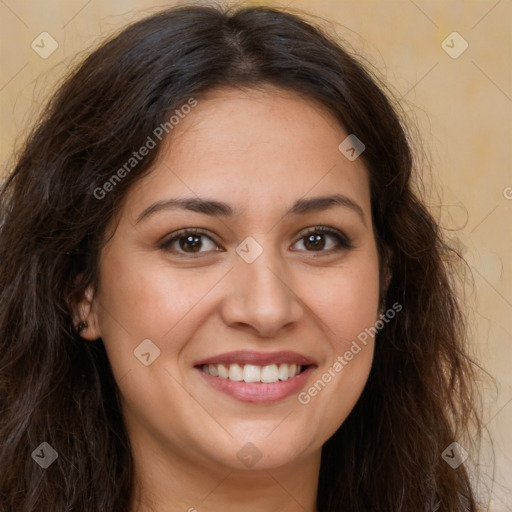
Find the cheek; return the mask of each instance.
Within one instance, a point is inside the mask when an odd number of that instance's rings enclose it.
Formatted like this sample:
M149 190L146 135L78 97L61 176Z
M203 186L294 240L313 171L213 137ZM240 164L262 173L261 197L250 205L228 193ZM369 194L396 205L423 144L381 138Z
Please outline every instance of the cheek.
M337 272L333 272L323 278L319 276L318 283L313 293L309 292L309 299L310 305L315 311L328 329L333 346L337 354L345 352L347 345L367 328L374 325L378 318L379 300L379 272L376 258L365 258Z
M323 328L326 341L329 345L329 357L325 360L311 384L298 397L299 401L309 413L312 428L322 433L324 439L333 434L350 413L362 392L371 369L373 357L375 326L378 319L379 293L379 274L377 258L372 257L368 259L353 260L353 264L329 276L318 277L316 291L309 294L308 304L315 313ZM317 422L312 418L323 418Z
M119 332L120 328L134 340L151 337L161 339L178 325L218 281L218 276L200 269L182 269L178 271L141 252L117 258L115 254L109 254L101 268L103 278L100 291L100 302L108 314L101 315L102 333L112 328Z

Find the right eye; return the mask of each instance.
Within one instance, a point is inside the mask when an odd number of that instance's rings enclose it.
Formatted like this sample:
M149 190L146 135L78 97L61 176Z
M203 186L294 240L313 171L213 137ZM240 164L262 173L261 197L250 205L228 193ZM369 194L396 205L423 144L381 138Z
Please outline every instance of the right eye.
M163 250L177 253L183 255L188 254L192 255L195 254L221 250L211 237L201 230L193 228L193 229L187 228L171 234L159 247Z

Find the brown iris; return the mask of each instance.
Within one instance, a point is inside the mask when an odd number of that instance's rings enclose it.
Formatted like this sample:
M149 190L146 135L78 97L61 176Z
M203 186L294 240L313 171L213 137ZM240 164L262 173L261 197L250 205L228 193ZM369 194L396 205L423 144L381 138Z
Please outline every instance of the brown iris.
M197 235L188 235L179 239L179 245L182 250L186 252L197 252L202 248L201 236Z
M310 234L312 235L308 235L305 239L304 245L307 249L318 250L322 250L325 246L325 235L321 234Z

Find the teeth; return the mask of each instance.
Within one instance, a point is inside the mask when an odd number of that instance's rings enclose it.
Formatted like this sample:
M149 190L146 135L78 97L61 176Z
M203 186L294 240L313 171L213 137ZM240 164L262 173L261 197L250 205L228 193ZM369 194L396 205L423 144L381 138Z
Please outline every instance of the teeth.
M243 379L243 371L240 365L236 364L231 364L229 367L229 373L228 377L230 380L237 381L242 381Z
M283 363L278 365L274 364L263 366L248 364L242 366L238 364L224 365L226 364L211 364L202 366L202 371L212 376L235 381L244 381L247 383L274 383L279 381L285 381L289 378L294 377L300 373L301 369L301 365Z
M248 383L255 382L261 382L260 378L261 376L261 368L258 366L247 364L246 364L243 369L243 377L244 381Z
M290 374L289 367L287 364L281 364L279 367L278 374L279 380L285 381L289 378Z
M261 372L261 382L266 383L273 383L278 381L279 379L279 372L278 368L276 364L273 364L262 367Z
M222 364L218 364L220 365L217 365L218 376L225 379L229 378L229 368ZM212 375L214 374L209 373ZM213 366L215 365L210 365Z

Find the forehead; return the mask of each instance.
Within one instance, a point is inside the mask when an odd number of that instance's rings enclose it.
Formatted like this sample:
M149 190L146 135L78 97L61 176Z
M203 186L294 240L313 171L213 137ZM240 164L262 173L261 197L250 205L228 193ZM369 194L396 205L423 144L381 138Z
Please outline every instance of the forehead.
M362 208L370 208L367 172L361 159L350 161L337 148L348 134L332 113L316 102L299 94L271 87L257 90L217 89L197 99L197 106L181 118L162 147L153 171L141 180L128 195L127 200L134 215L144 209L148 203L173 197L194 196L215 198L231 203L239 211L259 214L283 209L300 197L330 194L340 192L359 202Z

